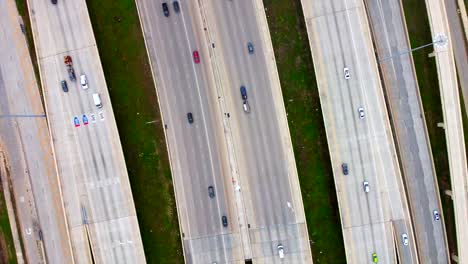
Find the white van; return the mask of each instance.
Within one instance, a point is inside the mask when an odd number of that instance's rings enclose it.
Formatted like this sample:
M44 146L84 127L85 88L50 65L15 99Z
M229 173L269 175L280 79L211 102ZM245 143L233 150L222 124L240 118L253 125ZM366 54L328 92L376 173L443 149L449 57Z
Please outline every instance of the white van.
M279 258L282 259L284 258L284 248L282 244L280 244L277 246Z
M97 108L102 108L102 104L100 96L98 93L95 93L91 96L93 96L93 100L95 105L96 105Z

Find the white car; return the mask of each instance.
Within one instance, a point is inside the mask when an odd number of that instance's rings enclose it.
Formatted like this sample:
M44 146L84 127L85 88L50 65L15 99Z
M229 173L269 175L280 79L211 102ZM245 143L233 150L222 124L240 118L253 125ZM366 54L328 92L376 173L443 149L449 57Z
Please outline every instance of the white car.
M358 110L359 117L360 119L364 119L365 115L364 109L363 107L359 107Z
M82 88L86 90L87 88L88 90L88 84L86 74L85 76L84 74L80 76L80 81Z
M350 75L349 70L346 66L344 69L344 76L346 80L349 80L350 79Z
M284 248L282 244L280 244L277 246L278 252L280 259L283 259L284 257Z
M402 236L403 245L406 246L408 246L409 243L408 236L406 233L403 233Z
M371 190L370 189L368 181L364 181L363 184L364 191L367 193Z
M439 221L440 219L440 215L438 211L436 210L433 211L433 216L434 220Z

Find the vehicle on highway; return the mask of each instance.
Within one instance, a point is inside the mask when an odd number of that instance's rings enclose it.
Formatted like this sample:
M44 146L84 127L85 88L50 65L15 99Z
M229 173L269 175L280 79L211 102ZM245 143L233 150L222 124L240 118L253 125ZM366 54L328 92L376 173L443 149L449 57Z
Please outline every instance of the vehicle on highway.
M67 56L69 55L65 56L64 57L64 62L66 66L69 77L69 78L71 81L75 81L76 80L76 76L74 71L73 64L71 56Z
M196 64L200 63L200 61L199 54L197 50L193 51L193 59Z
M62 80L61 82L61 86L64 92L68 92L68 88L67 84L65 80Z
M402 236L403 245L408 246L409 242L408 235L405 233L403 233Z
M368 181L364 181L363 184L364 191L367 193L370 191L369 182Z
M349 70L346 66L344 69L344 76L346 80L349 80L350 79L350 75Z
M250 42L247 43L248 52L249 54L253 54L254 52L254 47L252 43Z
M80 82L83 89L85 90L89 88L88 85L87 79L86 75L82 74L80 77Z
M84 125L88 125L88 119L86 115L84 115L83 114L82 119Z
M378 257L376 253L374 252L372 255L372 260L374 263L378 263Z
M245 86L241 86L240 89L241 96L243 100L247 100L247 94Z
M348 164L346 163L342 163L342 171L344 175L348 175L349 171L348 170Z
M243 108L244 112L248 113L250 112L250 108L249 104L247 100L244 100L243 104Z
M51 0L52 4L57 4L57 0Z
M79 117L74 117L74 125L75 127L79 127L80 126L80 122L78 118Z
M180 8L179 3L178 1L173 1L173 7L175 12L178 13L180 12Z
M210 198L214 198L215 196L214 188L213 186L209 186L208 189L208 193Z
M98 93L93 93L92 98L93 96L93 101L96 107L98 108L102 108L102 102L100 96L100 94Z
M282 244L280 244L277 246L278 252L278 254L281 260L282 259L284 258L284 248Z
M440 219L440 215L438 211L436 210L433 211L433 216L434 220L439 221Z
M162 2L162 7L164 16L169 17L169 10L168 6L166 2L164 2L163 4Z
M358 110L359 117L360 119L364 119L365 115L364 109L363 107L359 107Z
M187 117L188 121L190 124L193 123L194 119L193 121L193 115L190 111L188 114L187 112Z
M227 217L223 215L222 218L222 223L224 227L227 227L228 225Z

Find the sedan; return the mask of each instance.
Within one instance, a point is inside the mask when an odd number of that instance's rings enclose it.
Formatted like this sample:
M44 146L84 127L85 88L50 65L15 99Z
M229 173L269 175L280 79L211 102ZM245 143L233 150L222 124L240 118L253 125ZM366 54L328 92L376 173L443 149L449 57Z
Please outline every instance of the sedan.
M348 164L347 163L343 163L342 166L342 171L344 175L348 175L349 171L348 170Z
M403 233L402 236L402 240L404 245L407 246L408 246L409 242L408 235L405 233Z
M188 114L187 112L187 117L188 121L190 124L193 123L194 119L193 121L193 115L190 111Z
M175 12L178 13L180 12L180 7L178 1L174 1L173 3L173 7Z
M222 223L224 227L227 227L228 225L227 217L223 215L222 218Z
M84 115L83 114L82 119L84 125L88 125L88 119L86 115Z
M364 109L363 107L359 107L358 110L359 117L360 119L364 119L365 115Z
M213 186L209 186L208 189L208 193L210 198L214 198L215 196L214 188Z
M247 43L248 52L249 54L253 54L254 52L254 47L252 43L250 42Z
M433 211L433 216L434 220L439 221L440 219L440 215L438 211L436 210Z
M88 84L86 75L82 74L80 77L80 81L82 88L86 90L87 88L88 90Z
M376 253L374 252L372 255L372 260L374 263L378 263L378 257Z
M196 64L200 63L200 60L198 51L194 50L196 51L193 51L193 59Z
M68 92L68 88L67 83L65 80L62 80L61 83L62 89L64 92Z
M75 127L79 127L80 126L80 122L78 117L74 117L74 123Z
M346 80L349 80L350 79L350 75L349 70L346 66L344 69L344 76Z
M363 184L364 191L367 193L371 190L370 189L368 181L364 181Z

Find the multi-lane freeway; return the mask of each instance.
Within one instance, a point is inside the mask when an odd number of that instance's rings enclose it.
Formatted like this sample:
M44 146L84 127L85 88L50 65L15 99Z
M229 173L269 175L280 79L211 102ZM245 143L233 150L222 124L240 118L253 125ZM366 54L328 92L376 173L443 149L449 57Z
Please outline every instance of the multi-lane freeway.
M387 92L387 96L400 157L412 215L420 261L424 263L448 263L448 249L443 221L433 221L433 210L441 212L441 208L438 186L431 154L429 138L427 133L419 90L411 54L407 52L411 49L408 39L402 6L399 0L372 1L366 1L373 35L382 75L382 79Z
M113 113L85 1L59 1L55 5L48 1L29 0L28 6L39 64L44 98L62 191L65 210L75 262L80 263L89 263L93 260L97 263L145 263L145 258L126 168ZM71 56L77 80L70 80L64 62L64 56ZM102 101L102 107L97 106L93 99L93 93L99 93ZM87 77L87 89L80 84L80 77L84 73ZM61 85L61 81L67 81L67 90Z
M363 1L338 0L330 1L318 1L302 0L319 89L321 103L334 174L344 236L347 261L351 263L366 263L377 258L384 263L395 262L397 248L401 263L417 263L417 255L410 217L395 151L384 100L377 69ZM408 246L404 242L403 235L408 235ZM341 167L346 164L347 170Z
M6 166L10 179L1 183L7 188L11 187L14 197L14 207L16 215L18 231L24 250L24 256L20 247L16 250L19 263L69 263L73 262L72 255L56 170L46 120L25 37L21 29L22 22L19 18L14 1L0 0L0 152L4 153L5 160L0 160Z

